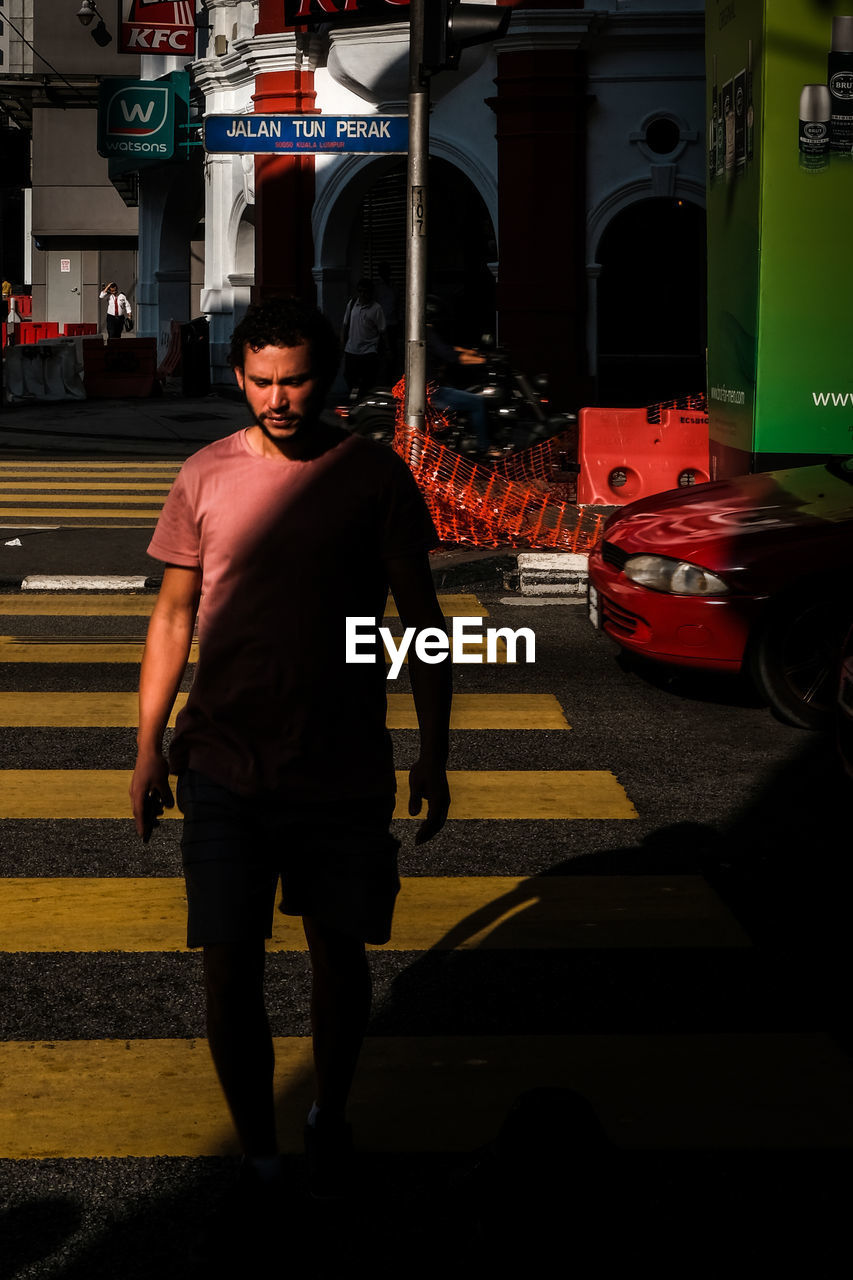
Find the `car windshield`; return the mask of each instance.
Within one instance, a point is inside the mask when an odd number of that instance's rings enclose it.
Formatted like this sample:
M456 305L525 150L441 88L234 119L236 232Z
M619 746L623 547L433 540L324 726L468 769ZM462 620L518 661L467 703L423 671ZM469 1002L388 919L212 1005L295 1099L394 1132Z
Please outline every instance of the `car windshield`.
M827 470L833 475L845 481L850 484L853 484L853 457L849 457L842 459L836 459L827 463Z

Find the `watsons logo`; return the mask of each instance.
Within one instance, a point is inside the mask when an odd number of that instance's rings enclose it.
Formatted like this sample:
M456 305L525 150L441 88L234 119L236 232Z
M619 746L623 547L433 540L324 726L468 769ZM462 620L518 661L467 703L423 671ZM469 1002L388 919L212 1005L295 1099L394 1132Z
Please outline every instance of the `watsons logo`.
M106 116L106 131L109 136L108 145L112 148L112 137L150 138L160 132L166 125L169 113L169 95L166 87L125 88L114 93L108 104Z
M108 155L146 155L168 157L170 148L165 144L131 140L129 141L107 141L106 148Z
M438 626L418 630L408 626L401 637L395 637L387 627L377 626L375 617L346 617L345 638L345 659L347 664L375 664L378 660L377 639L381 639L390 661L387 679L396 679L412 646L416 657L426 664L438 664L449 658L455 664L497 663L504 655L507 663L516 663L519 641L523 642L524 662L535 663L535 634L531 628L482 628L483 617L453 617L451 636Z

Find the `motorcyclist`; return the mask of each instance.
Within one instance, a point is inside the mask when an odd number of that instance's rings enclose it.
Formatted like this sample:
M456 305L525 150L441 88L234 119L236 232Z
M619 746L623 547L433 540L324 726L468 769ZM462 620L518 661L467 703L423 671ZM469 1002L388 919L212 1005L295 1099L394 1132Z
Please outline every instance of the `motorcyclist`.
M486 364L486 358L473 348L451 345L436 328L442 311L438 299L428 298L426 308L426 357L428 381L437 384L437 389L431 396L432 405L439 409L461 410L468 414L474 431L478 452L484 455L490 454L490 440L486 404L482 397L446 384L445 380L448 368Z

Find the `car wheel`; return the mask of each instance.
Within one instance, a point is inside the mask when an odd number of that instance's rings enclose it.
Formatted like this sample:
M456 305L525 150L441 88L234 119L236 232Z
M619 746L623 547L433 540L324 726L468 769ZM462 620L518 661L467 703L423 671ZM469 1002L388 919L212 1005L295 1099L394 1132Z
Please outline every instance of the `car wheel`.
M796 727L819 731L830 726L834 715L840 647L850 623L850 610L830 595L828 589L826 594L813 592L787 596L773 605L752 646L749 659L750 674L757 689L779 718Z

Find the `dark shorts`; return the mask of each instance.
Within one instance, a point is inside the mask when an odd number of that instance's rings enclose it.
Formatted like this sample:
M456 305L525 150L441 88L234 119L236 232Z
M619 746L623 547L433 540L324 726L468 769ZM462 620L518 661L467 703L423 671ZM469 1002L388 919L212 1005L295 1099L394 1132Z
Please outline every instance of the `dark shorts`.
M395 899L400 887L397 866L399 843L388 830L394 807L394 796L314 805L299 804L277 794L249 797L238 795L191 768L178 778L177 803L184 816L182 851L188 903L188 946L231 944L271 937L277 882L282 879L282 913L311 917L332 928L370 943L383 943L389 940Z

